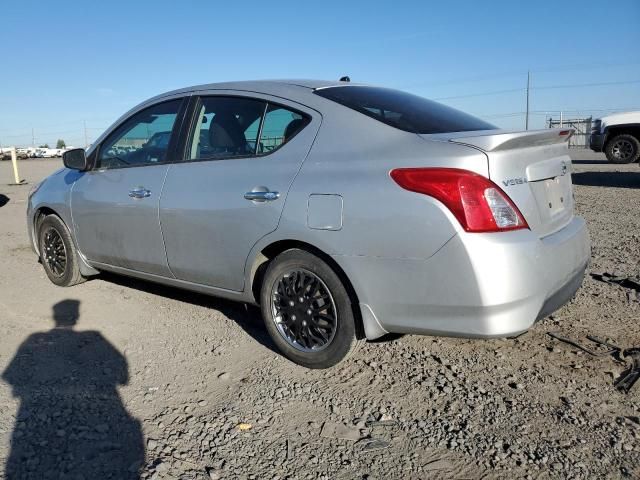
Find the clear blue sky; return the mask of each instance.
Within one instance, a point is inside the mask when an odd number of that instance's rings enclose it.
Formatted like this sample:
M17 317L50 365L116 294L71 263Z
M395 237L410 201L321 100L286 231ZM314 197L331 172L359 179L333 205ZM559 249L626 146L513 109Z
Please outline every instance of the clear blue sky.
M505 128L524 128L526 71L532 70L531 126L543 128L545 112L564 110L566 116L603 115L605 110L640 110L640 0L563 2L543 0L515 1L406 1L382 2L362 1L288 2L142 1L110 2L4 0L0 20L0 145L31 145L31 128L35 131L36 143L54 143L59 137L76 146L84 144L84 120L88 126L89 142L129 107L155 94L188 85L229 80L269 78L310 78L335 79L347 74L354 80L401 88L475 114ZM571 88L542 88L605 83Z

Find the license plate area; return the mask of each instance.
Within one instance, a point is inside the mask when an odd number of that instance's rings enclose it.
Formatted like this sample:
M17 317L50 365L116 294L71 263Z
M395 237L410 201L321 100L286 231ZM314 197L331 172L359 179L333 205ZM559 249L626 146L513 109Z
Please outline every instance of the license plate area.
M565 209L565 194L561 184L560 177L555 178L542 181L542 182L545 193L544 197L547 203L548 211L551 217L556 215Z
M548 233L562 227L566 223L570 220L573 210L573 199L570 175L564 175L528 183L535 198L543 230Z

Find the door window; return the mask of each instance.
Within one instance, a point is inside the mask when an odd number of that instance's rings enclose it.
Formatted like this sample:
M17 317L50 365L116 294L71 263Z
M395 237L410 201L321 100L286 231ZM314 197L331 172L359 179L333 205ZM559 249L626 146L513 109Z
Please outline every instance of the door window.
M145 165L150 165L167 162L168 149L182 100L178 99L158 104L141 111L128 119L109 136L101 145L97 161L96 168L106 169Z
M275 104L268 103L263 100L240 97L211 96L202 98L197 109L197 116L190 144L190 152L187 158L193 160L220 159L238 157L248 157L271 153L289 140L309 123L309 116Z
M203 97L200 103L192 139L189 160L239 157L243 157L255 155L257 139L261 120L264 114L266 102L255 99L235 97Z

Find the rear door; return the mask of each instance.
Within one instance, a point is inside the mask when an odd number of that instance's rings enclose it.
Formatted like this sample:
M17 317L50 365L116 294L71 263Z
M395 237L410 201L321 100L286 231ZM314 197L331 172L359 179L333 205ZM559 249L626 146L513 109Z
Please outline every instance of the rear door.
M197 101L185 148L185 161L170 166L160 203L160 217L170 271L179 279L236 291L243 290L245 262L252 247L259 239L277 228L288 190L310 149L320 123L319 114L302 106L281 100L276 102L267 97L247 96L233 91L226 94L204 95Z
M184 107L184 100L180 98L163 102L142 110L123 122L99 146L95 165L92 170L84 173L74 184L71 196L72 214L76 236L80 249L90 261L163 276L170 276L159 223L158 209L161 190L169 165L174 158L173 147ZM160 142L156 141L160 136L165 140Z

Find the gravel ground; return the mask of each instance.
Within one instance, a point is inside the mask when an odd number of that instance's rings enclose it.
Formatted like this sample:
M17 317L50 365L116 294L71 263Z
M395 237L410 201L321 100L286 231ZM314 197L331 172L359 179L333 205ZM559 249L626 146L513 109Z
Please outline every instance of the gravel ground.
M277 354L262 325L258 309L107 274L70 289L56 287L47 280L27 242L24 215L28 186L6 186L11 180L10 163L0 162L0 346L0 461L6 468L5 478L22 478L9 474L14 465L26 466L31 473L24 478L279 479L292 478L359 479L424 478L640 478L640 383L627 395L617 392L612 385L626 365L609 356L596 358L550 338L545 332L556 331L583 342L590 333L625 347L640 346L640 302L624 288L587 278L573 301L517 339L473 340L419 336L395 336L368 343L353 358L331 370L313 371L296 366ZM588 220L594 249L590 271L637 275L640 271L640 167L608 165L600 154L573 150L576 209ZM31 184L60 166L59 159L22 161L22 174Z

